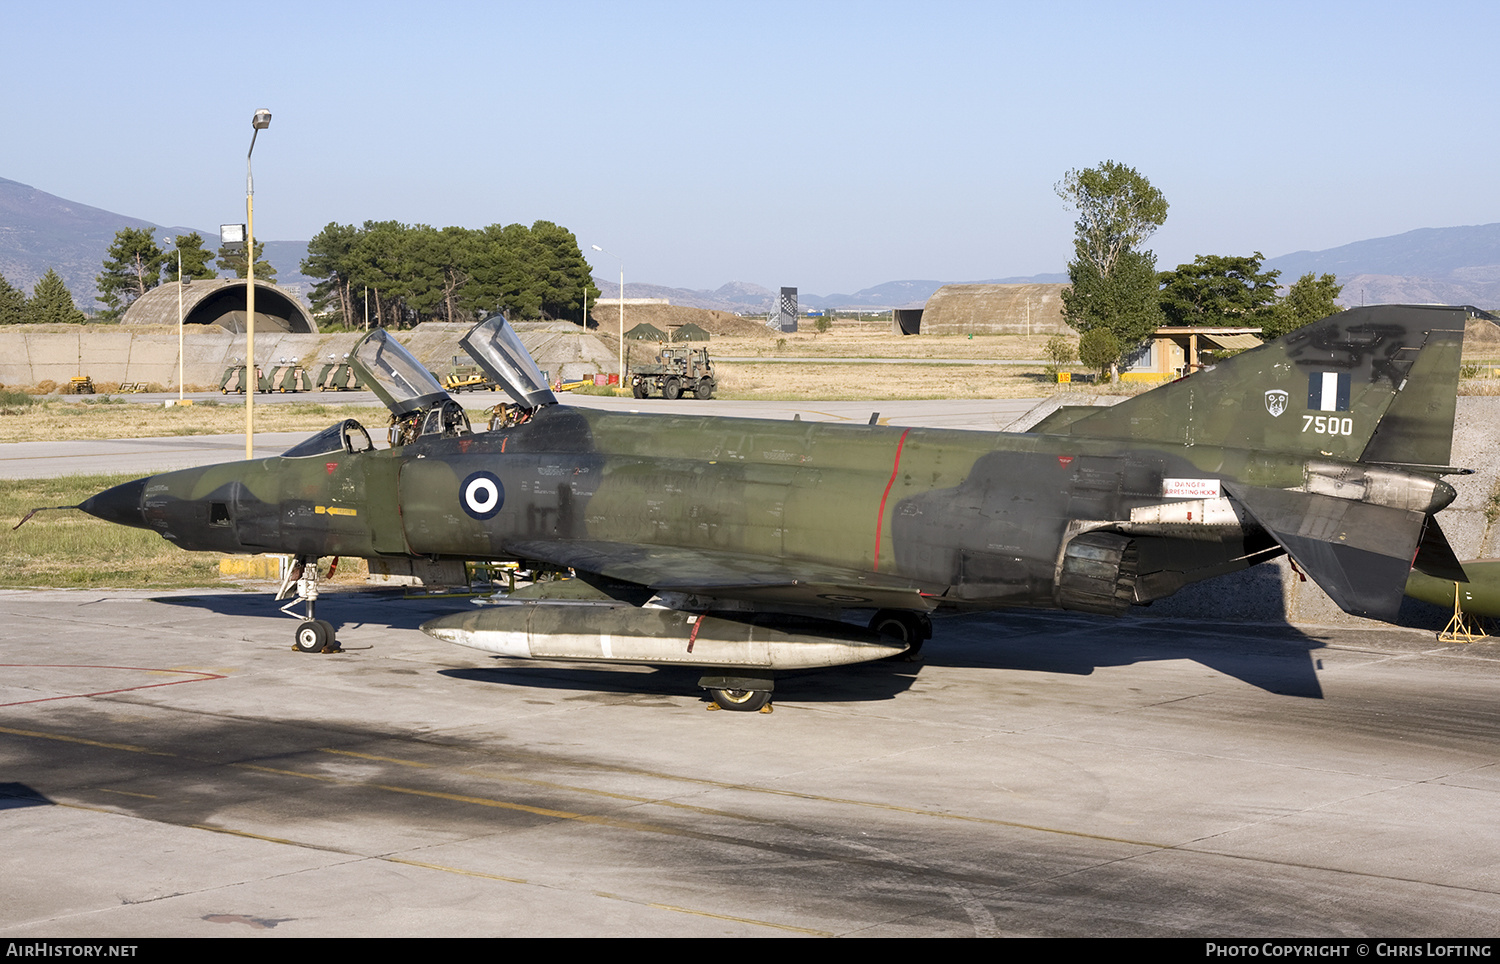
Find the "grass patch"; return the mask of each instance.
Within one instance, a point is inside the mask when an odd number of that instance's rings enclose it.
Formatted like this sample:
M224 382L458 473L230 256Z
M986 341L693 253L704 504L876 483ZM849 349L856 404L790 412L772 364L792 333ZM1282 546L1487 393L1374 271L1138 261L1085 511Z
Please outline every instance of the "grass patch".
M13 480L0 487L0 518L6 521L1 541L5 563L0 569L0 588L52 587L57 588L171 588L221 586L218 570L219 553L185 552L152 531L110 524L74 509L39 513L18 530L11 529L30 509L40 506L73 505L102 490L140 476L132 474Z
M0 400L0 442L87 440L107 438L141 438L204 435L238 434L244 431L244 410L241 404L202 403L172 408L113 400L66 401L45 398L25 407L9 408ZM376 434L386 425L387 413L383 406L334 405L312 402L256 405L255 409L256 432L314 432L344 418L357 418Z
M6 564L0 568L0 588L117 588L148 589L234 587L239 582L219 575L220 552L186 552L153 531L107 523L75 509L41 512L16 531L11 528L33 508L40 506L74 505L103 490L141 476L133 474L93 475L7 481L0 489L0 556ZM341 559L334 584L365 584L369 572L364 559ZM326 572L329 560L324 559L321 565Z

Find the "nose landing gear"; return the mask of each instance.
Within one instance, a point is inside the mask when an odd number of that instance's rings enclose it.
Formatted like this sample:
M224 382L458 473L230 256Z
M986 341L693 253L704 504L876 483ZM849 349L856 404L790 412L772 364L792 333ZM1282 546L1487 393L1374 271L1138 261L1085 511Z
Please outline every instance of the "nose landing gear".
M300 602L305 604L305 614L294 635L293 650L306 653L342 653L332 623L315 617L315 604L319 594L317 557L297 556L288 569L275 599L280 600L294 593L297 597L281 608L282 612L295 617L291 611ZM339 558L335 557L327 575L331 578L337 568Z

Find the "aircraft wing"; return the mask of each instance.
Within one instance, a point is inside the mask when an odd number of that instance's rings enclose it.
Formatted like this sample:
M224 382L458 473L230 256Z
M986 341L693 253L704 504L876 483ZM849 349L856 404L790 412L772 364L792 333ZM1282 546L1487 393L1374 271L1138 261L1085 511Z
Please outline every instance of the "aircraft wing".
M640 585L659 592L675 592L731 599L767 606L800 606L897 609L930 611L936 608L936 600L925 595L910 581L830 566L721 551L594 541L524 541L507 544L507 549L520 556Z

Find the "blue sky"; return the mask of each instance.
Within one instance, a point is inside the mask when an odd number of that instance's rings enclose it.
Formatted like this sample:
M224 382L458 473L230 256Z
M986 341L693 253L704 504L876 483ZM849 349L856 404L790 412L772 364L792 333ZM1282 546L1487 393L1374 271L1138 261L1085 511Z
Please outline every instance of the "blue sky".
M395 220L444 226L553 220L573 230L600 275L614 277L618 263L588 250L597 243L624 259L628 279L704 289L735 280L831 295L897 279L970 280L1062 270L1071 253L1072 216L1052 189L1067 170L1112 158L1137 168L1167 195L1170 218L1150 243L1165 268L1203 253L1279 255L1427 227L1500 222L1495 54L1500 5L1492 4L880 3L316 3L105 5L62 2L6 5L7 52L0 60L0 175L60 196L159 223L203 226L243 220L244 160L256 107L275 115L255 147L257 236L305 240L331 221Z

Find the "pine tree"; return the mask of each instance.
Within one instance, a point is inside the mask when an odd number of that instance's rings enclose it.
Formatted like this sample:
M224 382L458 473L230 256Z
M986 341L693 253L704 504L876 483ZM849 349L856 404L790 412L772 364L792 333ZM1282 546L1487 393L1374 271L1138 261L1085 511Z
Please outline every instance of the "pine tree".
M176 282L178 278L178 265L180 254L182 272L189 280L203 280L217 278L217 273L211 265L214 257L213 253L203 247L204 239L196 231L187 235L178 235L175 239L176 251L169 250L164 252L162 266L162 279L164 283Z
M220 271L232 271L237 278L246 279L248 271L247 261L242 246L238 253L231 252L228 246L223 246L217 252L217 266ZM258 281L274 282L277 270L264 259L264 242L256 241L255 246L255 274Z
M63 281L54 269L50 269L34 286L32 297L26 304L26 322L33 324L56 323L83 323L88 319L76 308L71 294Z
M25 323L25 316L26 298L23 292L12 285L0 274L0 325Z
M117 319L133 301L157 285L164 257L163 253L154 240L154 228L125 228L118 231L103 263L104 271L96 279L100 301L107 305L106 318Z

